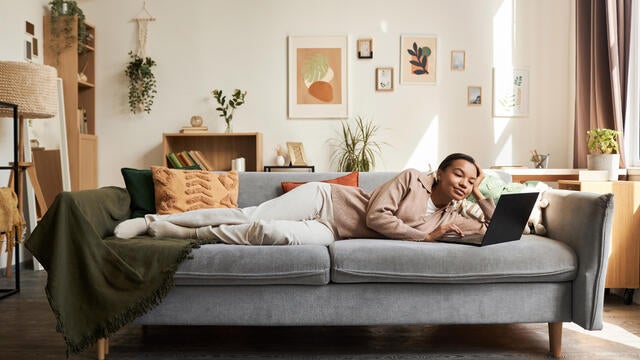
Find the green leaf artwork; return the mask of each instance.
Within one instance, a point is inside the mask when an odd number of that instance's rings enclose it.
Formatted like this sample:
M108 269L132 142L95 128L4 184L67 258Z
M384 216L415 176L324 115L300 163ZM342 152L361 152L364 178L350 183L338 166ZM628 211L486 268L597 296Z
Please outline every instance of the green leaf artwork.
M303 77L307 83L312 83L318 81L324 77L329 69L329 62L327 57L322 54L318 53L306 58L305 58L303 63L302 70Z

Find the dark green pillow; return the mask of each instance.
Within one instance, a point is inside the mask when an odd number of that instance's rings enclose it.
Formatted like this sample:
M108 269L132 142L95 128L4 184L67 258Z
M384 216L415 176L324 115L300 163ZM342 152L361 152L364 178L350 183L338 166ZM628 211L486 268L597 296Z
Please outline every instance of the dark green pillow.
M154 186L151 170L147 169L141 170L142 169L122 168L121 172L123 176L126 188L129 193L131 200L130 206L131 212L131 218L142 217L146 214L156 214Z

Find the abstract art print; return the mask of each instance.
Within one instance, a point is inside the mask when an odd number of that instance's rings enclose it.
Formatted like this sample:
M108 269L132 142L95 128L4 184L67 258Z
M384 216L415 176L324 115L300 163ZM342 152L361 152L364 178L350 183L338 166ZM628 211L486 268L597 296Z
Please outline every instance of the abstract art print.
M437 37L433 35L403 35L401 39L400 76L400 84L436 84L437 54Z
M529 110L529 70L520 68L494 68L493 77L493 117L523 117L528 116Z
M288 40L288 80L289 118L348 118L347 89L347 37L297 37L291 36Z

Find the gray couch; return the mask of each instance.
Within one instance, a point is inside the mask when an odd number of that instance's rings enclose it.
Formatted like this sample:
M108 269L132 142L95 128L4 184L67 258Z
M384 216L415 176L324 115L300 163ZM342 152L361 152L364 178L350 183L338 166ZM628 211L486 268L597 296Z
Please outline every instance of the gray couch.
M525 235L521 240L482 248L441 243L421 243L375 239L358 239L338 241L330 246L244 246L217 244L205 245L193 251L193 259L182 262L175 276L175 286L160 305L135 321L144 325L239 325L262 326L287 325L328 325L475 324L549 322L551 353L559 357L563 322L573 322L589 330L602 329L603 295L613 207L613 196L556 190L544 193L550 204L544 211L544 222L548 229L548 236ZM345 173L248 173L240 173L239 207L254 205L281 194L280 181L309 181L333 178ZM395 173L360 173L360 186L369 191L392 177Z

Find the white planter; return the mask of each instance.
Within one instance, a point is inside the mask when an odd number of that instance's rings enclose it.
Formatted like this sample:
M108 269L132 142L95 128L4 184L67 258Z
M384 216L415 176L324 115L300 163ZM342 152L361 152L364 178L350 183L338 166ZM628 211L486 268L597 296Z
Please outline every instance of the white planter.
M618 154L589 154L587 157L587 166L589 170L604 170L608 171L608 180L613 181L618 179L618 171L619 167L620 155Z

